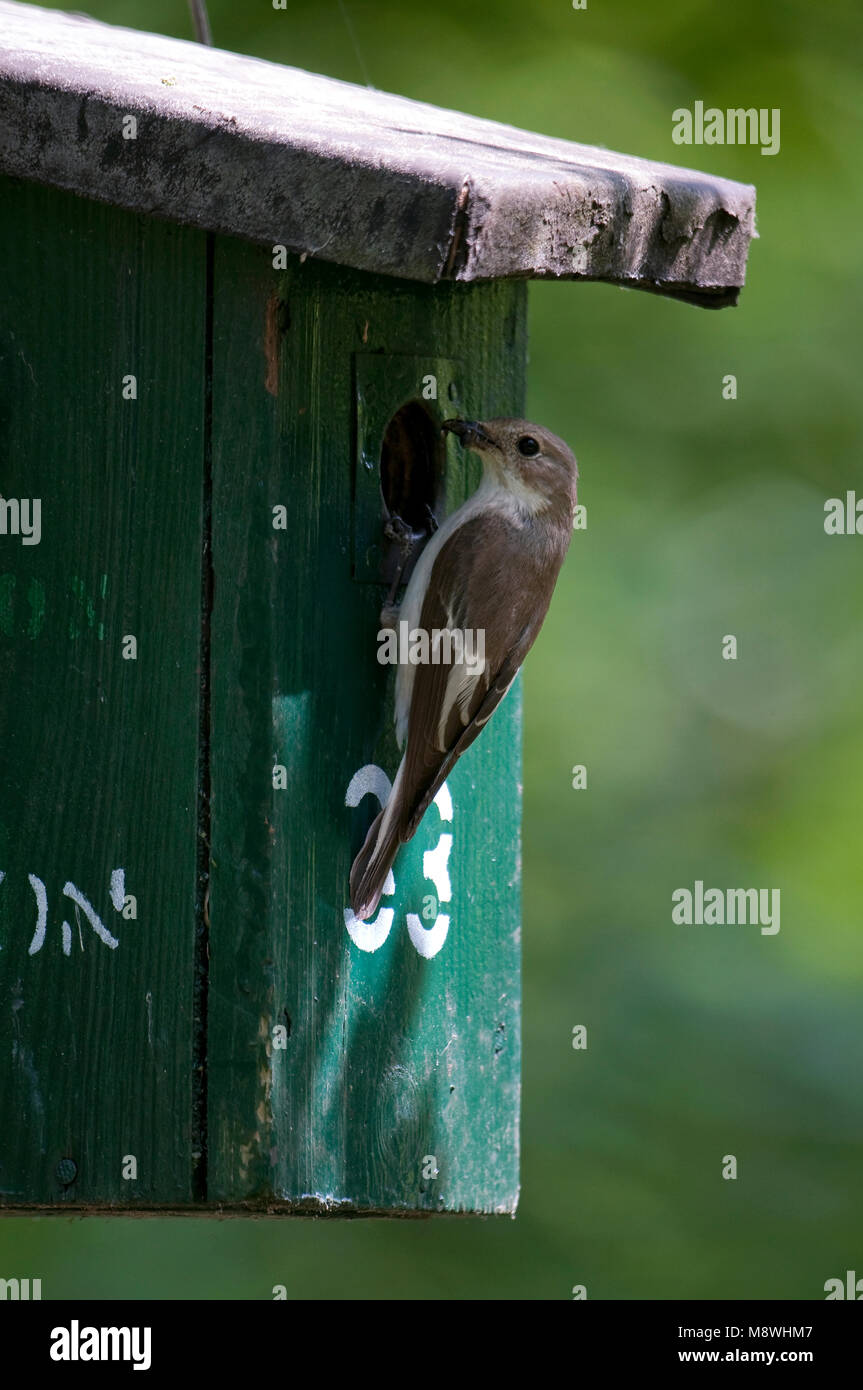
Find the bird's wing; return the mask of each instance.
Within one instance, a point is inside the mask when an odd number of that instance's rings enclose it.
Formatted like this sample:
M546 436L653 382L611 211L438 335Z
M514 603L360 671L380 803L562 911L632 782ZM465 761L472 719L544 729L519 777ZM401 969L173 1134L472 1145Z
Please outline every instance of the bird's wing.
M412 838L428 808L459 757L477 737L508 690L518 672L521 661L507 662L489 689L476 714L470 721L453 748L448 750L435 769L431 782L419 796L403 834L405 840Z
M485 663L473 671L465 664L418 665L414 679L409 716L403 787L404 806L402 840L410 839L456 760L476 738L508 690L538 632L548 608L558 567L540 566L525 549L518 527L505 518L487 514L466 522L454 532L436 557L422 606L420 625L429 635L435 628L485 631ZM513 574L521 571L522 582L513 582Z

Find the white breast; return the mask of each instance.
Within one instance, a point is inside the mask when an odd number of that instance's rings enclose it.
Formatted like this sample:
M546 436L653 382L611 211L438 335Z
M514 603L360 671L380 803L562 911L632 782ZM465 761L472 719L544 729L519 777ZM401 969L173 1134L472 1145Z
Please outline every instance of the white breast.
M517 509L513 499L497 477L486 471L476 492L450 515L425 546L411 575L399 612L399 620L408 622L408 632L418 627L432 569L443 546L456 530L481 512L491 510L514 515ZM403 747L406 738L413 683L417 668L410 664L400 664L397 668L395 702L395 724L398 747ZM452 626L452 614L447 614L447 625Z

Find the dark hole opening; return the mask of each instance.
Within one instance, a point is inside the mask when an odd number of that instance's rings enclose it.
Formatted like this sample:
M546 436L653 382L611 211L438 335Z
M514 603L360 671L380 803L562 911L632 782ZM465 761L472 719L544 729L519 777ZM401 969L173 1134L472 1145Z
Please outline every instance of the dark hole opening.
M381 578L395 586L406 582L426 541L437 526L437 505L443 484L445 451L439 425L421 403L412 400L400 408L392 417L386 429L382 445L380 477L385 514L385 538Z
M430 515L434 514L439 482L442 473L443 451L439 428L425 408L418 401L407 402L391 419L384 435L381 457L381 485L384 503L390 517L397 516L417 534L426 534L430 528Z

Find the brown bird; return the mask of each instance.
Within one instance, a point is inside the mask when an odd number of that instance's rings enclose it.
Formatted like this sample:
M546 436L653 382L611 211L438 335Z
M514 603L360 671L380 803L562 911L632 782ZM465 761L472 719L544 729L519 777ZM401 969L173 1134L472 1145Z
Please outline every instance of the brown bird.
M396 682L395 717L397 742L405 751L388 801L371 826L350 872L350 897L355 917L364 921L374 914L399 846L413 837L421 820L457 760L478 735L512 683L543 622L572 534L578 471L575 457L565 442L547 430L523 420L500 418L483 423L448 419L442 426L483 457L483 479L477 491L444 522L427 543L410 578L399 613L399 628L416 640L412 657L400 656ZM454 648L457 659L441 662L441 632L465 634L463 649Z

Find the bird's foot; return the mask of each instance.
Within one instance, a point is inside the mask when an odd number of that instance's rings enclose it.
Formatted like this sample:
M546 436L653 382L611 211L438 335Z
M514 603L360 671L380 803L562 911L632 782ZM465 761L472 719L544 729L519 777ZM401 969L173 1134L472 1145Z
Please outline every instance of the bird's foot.
M383 532L385 539L398 545L401 551L405 554L409 553L414 541L414 536L411 526L394 512L384 521Z
M380 611L380 625L382 629L396 630L400 608L399 604L387 600L383 605Z

